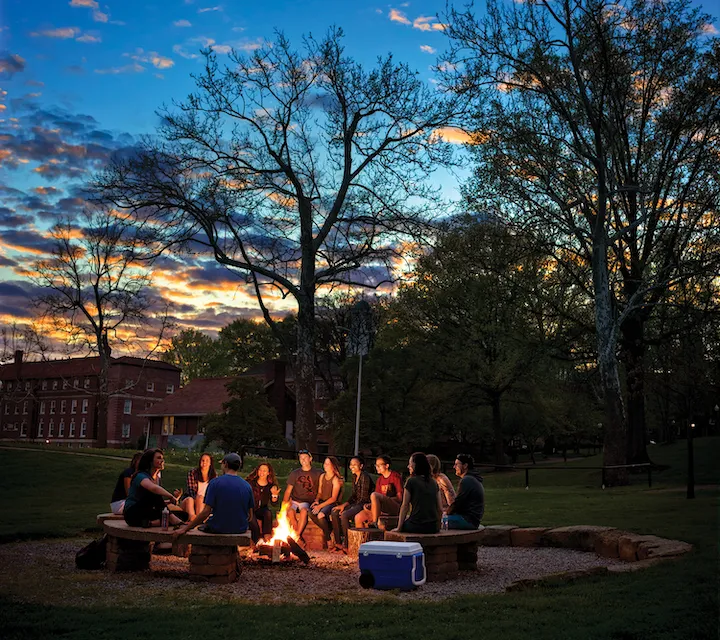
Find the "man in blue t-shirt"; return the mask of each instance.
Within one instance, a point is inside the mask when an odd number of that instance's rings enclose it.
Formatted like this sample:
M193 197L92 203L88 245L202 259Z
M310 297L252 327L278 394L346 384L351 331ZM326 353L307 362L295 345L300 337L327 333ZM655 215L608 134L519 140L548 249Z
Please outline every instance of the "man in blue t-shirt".
M254 497L250 485L243 479L237 475L242 463L240 456L236 452L225 455L221 463L223 474L211 480L207 487L204 499L204 507L190 522L176 530L174 534L176 537L185 533L208 518L207 522L202 529L210 533L229 534L244 533L248 528L248 523L252 516L252 511L254 504Z

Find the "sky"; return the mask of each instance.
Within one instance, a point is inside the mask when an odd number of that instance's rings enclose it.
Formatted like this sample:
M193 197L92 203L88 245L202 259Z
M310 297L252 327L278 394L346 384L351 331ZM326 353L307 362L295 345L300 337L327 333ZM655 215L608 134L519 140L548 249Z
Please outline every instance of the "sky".
M298 45L303 34L321 36L333 25L344 28L346 53L370 67L378 56L393 53L397 61L406 62L430 83L433 77L432 67L446 45L440 14L445 5L444 0L387 4L364 0L323 0L252 2L209 0L164 0L153 3L136 0L4 0L0 5L0 326L32 319L31 299L38 291L26 276L31 264L50 249L49 228L64 216L74 216L84 204L79 195L83 183L108 160L113 151L132 145L139 135L152 134L159 123L158 109L174 100L183 100L193 88L192 74L201 70L200 48L211 47L221 59L232 49L250 52L272 39L277 28ZM244 289L223 268L210 261L198 263L167 256L154 267L154 280L157 296L174 301L178 328L195 327L212 333L240 316L260 316L251 292ZM457 185L445 175L445 188L456 195ZM288 308L289 303L279 302L277 309Z

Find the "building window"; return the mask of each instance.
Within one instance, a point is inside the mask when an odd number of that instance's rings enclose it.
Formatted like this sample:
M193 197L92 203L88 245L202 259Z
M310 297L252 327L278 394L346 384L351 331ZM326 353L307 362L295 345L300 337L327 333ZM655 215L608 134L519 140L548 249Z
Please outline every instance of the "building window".
M147 382L146 386L146 390L149 392L154 392L155 387L154 382Z
M23 404L23 412L22 410L23 415L27 415L28 413L28 401L24 401Z
M74 398L71 402L71 414L75 414L77 411L77 400L75 399Z
M80 427L80 438L85 438L86 436L87 427L85 419L83 417Z
M73 387L76 389L80 388L79 387L79 378L75 378L73 382Z
M69 381L67 380L63 380L63 389L65 389L69 388Z
M52 388L53 390L57 390L58 388L58 380L53 380Z
M130 437L130 431L131 425L128 423L123 423L122 426L122 438L125 439L129 439Z
M163 419L162 431L162 435L172 435L174 432L174 416L164 416Z
M39 438L43 436L44 423L45 422L41 419L38 424L38 430L37 435Z
M51 400L50 403L50 409L49 413L51 414L55 414L56 402L55 400Z
M9 415L10 411L10 407L8 403L6 401L5 406L5 412L4 410L5 415Z
M26 381L25 384L25 390L28 391L29 391L31 387L31 383L28 381Z
M42 380L41 386L42 390L47 390L47 380Z
M72 418L69 424L69 432L68 437L70 438L74 438L75 436L75 422Z
M14 413L15 415L19 415L20 411L19 410L19 405L16 403L15 402L14 409Z
M124 407L123 412L126 416L132 413L132 400L125 400L124 403Z
M21 424L20 429L20 437L26 437L27 435L27 424L24 420Z
M55 420L51 419L48 426L48 437L53 437L54 433L54 421Z
M65 414L66 413L66 409L67 401L65 400L61 400L60 408L60 412L61 414Z
M10 380L7 384L8 391L11 391L13 387L13 384Z
M42 400L39 404L39 414L45 414L45 402L43 401Z
M166 390L167 394L173 394L174 392L174 384L169 384L166 386Z
M58 435L58 437L64 437L65 427L64 419L62 417L59 422Z
M82 404L81 412L85 415L88 411L88 406L89 400L87 399L83 399Z
M85 378L84 383L84 388L87 389L90 387L90 378Z

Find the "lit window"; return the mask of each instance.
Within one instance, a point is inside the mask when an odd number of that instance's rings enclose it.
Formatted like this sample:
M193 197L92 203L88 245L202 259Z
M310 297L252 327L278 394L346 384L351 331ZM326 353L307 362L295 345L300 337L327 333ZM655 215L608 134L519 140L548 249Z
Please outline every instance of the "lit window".
M131 414L132 412L132 400L125 400L124 403L124 408L123 413L127 415Z
M87 399L83 399L82 404L82 408L81 410L83 414L87 413L88 411L88 406L89 400Z
M127 423L123 423L125 424L122 424L122 438L125 439L129 439L130 437L130 431L131 425Z
M71 414L75 414L77 411L77 400L75 399L74 398L71 402Z

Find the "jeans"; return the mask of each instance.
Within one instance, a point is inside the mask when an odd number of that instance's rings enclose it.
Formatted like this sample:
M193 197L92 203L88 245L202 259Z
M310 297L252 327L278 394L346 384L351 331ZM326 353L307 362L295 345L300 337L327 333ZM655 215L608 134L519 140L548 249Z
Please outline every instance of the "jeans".
M448 516L448 529L463 530L476 530L478 527L474 525L469 522L462 516L458 514L452 514Z
M249 525L253 542L257 542L263 535L268 535L272 534L272 530L273 514L269 507L261 507L255 510L254 509L253 518L249 521Z
M332 510L336 505L338 503L333 503L322 508L317 515L313 514L311 510L309 512L310 519L322 530L326 541L330 541L330 515ZM320 513L324 514L325 517L319 517Z
M347 548L347 532L350 527L350 523L358 513L360 513L363 509L363 504L357 504L355 505L349 505L340 515L337 510L331 511L331 517L334 535L336 544L339 544L341 539L344 547Z

